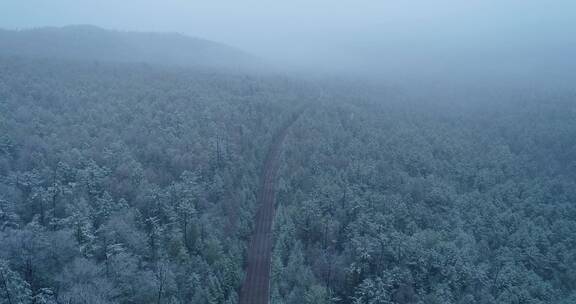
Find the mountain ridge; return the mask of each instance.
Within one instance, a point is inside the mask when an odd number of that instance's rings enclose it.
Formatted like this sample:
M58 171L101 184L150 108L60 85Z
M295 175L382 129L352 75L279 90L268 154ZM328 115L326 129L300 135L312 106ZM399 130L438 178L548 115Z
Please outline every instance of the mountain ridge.
M13 56L43 58L53 58L80 61L93 61L143 63L173 66L226 68L231 69L241 69L262 67L262 63L258 58L239 49L222 43L172 32L142 32L110 30L91 25L70 25L61 27L46 27L16 30L0 29L0 56Z

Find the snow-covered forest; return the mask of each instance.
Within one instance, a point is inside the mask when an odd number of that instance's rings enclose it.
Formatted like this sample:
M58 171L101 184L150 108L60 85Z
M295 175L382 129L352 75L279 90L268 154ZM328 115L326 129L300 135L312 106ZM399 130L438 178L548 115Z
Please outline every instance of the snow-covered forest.
M260 304L260 297L273 304L569 304L576 303L576 91L573 87L524 84L431 86L416 82L397 84L340 77L311 77L281 72L232 47L172 34L134 34L83 26L22 31L0 31L0 304L205 304ZM55 43L45 49L38 47L49 40ZM77 47L86 53L72 56Z

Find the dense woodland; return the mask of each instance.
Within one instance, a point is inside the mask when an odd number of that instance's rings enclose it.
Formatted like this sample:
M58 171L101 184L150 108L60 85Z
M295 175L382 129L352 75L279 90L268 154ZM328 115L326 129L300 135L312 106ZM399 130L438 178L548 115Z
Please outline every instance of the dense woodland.
M301 117L286 145L284 167L279 185L279 203L275 226L275 241L273 263L273 303L346 303L361 304L418 303L427 304L472 303L576 303L576 94L527 90L468 90L464 92L438 95L387 93L349 89L333 89L333 95Z
M143 65L72 64L67 62L3 58L0 64L0 303L235 303L243 274L244 253L252 227L261 163L272 134L290 108L306 98L304 86L283 78L224 74L217 72L153 68Z
M373 86L346 81L305 81L270 73L220 71L209 67L181 68L147 64L0 56L0 304L113 303L187 303L236 304L246 265L246 249L253 229L262 164L273 135L295 111L305 110L291 128L285 142L278 182L271 283L273 304L341 303L346 304L479 304L500 303L511 304L576 303L576 92L527 88L490 88L439 90L415 86L399 87Z

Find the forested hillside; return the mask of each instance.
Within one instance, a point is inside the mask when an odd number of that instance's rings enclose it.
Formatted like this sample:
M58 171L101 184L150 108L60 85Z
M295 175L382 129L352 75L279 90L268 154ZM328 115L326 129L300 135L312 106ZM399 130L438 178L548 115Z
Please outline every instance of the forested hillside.
M275 209L267 208L264 223L255 229L257 202L276 202L270 286L272 304L498 304L576 304L576 95L574 90L515 87L433 89L407 83L401 89L344 80L299 80L268 71L221 69L219 58L235 59L212 49L204 53L195 48L199 42L181 36L108 32L95 28L72 28L0 33L0 41L20 41L14 53L0 48L0 103L0 304L121 303L237 304L245 275L249 242L256 230L266 242L254 241L254 253L270 253L269 224ZM66 43L35 50L36 38L54 35ZM269 269L268 254L259 254L256 275ZM266 300L267 286L243 298ZM255 278L247 288L265 286L268 281ZM209 65L195 64L204 54L210 54ZM262 168L269 148L269 171Z
M192 70L155 68L143 65L95 63L73 63L62 61L1 58L0 67L0 303L236 303L243 274L245 249L251 231L262 159L272 135L293 105L305 102L312 95L303 85L280 77Z
M390 94L341 86L321 105L306 112L293 128L293 136L288 139L283 170L279 184L279 202L274 235L272 303L345 303L362 304L405 303L439 304L454 303L576 303L576 275L576 106L574 93L497 90L467 91L463 94L428 95L424 94Z
M207 40L190 37L175 33L152 33L117 31L103 29L95 26L85 25L76 25L63 27L46 27L24 30L0 30L0 56L20 56L40 58L55 58L79 61L94 61L144 63L168 66L182 66L215 68L231 70L246 69L256 69L262 66L262 62L253 56L233 47Z

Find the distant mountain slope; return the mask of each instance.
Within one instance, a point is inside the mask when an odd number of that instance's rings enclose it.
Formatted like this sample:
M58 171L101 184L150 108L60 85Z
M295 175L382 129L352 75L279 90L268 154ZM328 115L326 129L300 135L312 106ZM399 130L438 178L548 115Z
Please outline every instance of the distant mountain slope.
M207 40L189 37L174 33L151 33L112 31L89 25L76 25L63 27L49 27L19 31L0 30L0 55L13 56L68 59L73 60L82 60L124 62L137 62L167 65L215 67L233 68L254 67L259 63L255 57L229 46Z

